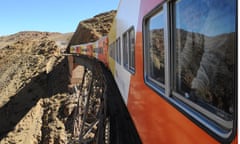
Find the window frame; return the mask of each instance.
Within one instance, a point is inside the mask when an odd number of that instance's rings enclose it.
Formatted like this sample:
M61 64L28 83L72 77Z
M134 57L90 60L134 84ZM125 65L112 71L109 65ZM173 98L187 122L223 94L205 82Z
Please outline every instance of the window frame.
M116 51L115 53L116 46L116 42L114 40L110 45L110 54L111 58L115 60L116 56Z
M148 31L149 23L146 21L150 20L151 17L154 16L162 11L166 10L166 5L163 4L165 3L162 3L159 5L146 15L144 16L143 21L143 33L144 59L144 80L147 85L155 91L160 94L164 96L169 95L169 89L170 85L169 72L170 72L169 67L169 58L167 55L169 50L168 49L169 42L168 41L169 35L169 31L167 25L168 25L168 21L165 21L164 26L164 34L163 32L164 38L164 67L165 65L164 70L165 70L164 75L164 83L159 82L148 76L149 67L148 63L149 57L148 51L149 51L147 47L148 47L149 42L149 38L147 33L149 33ZM162 14L164 14L165 18L168 13L166 11Z
M176 40L174 35L176 34L175 25L176 20L175 13L175 7L174 9L175 3L179 0L172 0L170 1L164 1L157 6L143 17L142 24L143 39L144 69L144 81L146 85L147 85L156 92L163 98L195 123L202 128L208 133L221 142L227 142L232 141L236 133L237 129L237 116L237 101L236 103L237 97L237 87L236 89L237 83L235 79L234 84L234 89L233 87L234 95L233 99L234 101L234 112L232 115L233 118L232 121L226 121L207 109L202 107L195 103L185 98L173 90L174 84L174 67L175 61L174 63L175 42ZM166 7L166 31L164 31L164 35L166 35L166 39L164 40L165 50L164 54L165 56L165 87L159 84L153 80L147 78L146 71L148 71L147 63L148 58L146 50L147 45L148 41L146 41L147 34L146 29L149 26L146 26L147 22L150 18L152 16L159 12ZM234 69L234 77L237 78L237 65ZM234 48L235 55L237 58L237 48ZM237 39L234 44L237 46ZM236 31L237 34L237 28Z
M136 46L135 42L136 44L136 40L135 36L136 37L134 26L132 26L124 32L122 36L123 36L122 44L123 52L123 64L124 68L132 74L136 73L135 72L135 52ZM133 44L133 53L131 53L131 44ZM134 65L131 65L131 61L130 58L132 57L134 63L132 64ZM131 31L133 32L134 36L131 40Z
M135 31L134 27L131 27L128 31L129 35L128 33L129 37L129 41L128 39L129 44L128 49L129 47L129 53L128 51L129 55L129 69L133 74L135 71ZM133 36L133 37L130 36L134 35Z
M123 34L123 39L122 43L124 44L122 44L123 48L123 65L124 67L128 67L128 33L126 32L124 33Z
M121 66L121 39L119 36L116 41L116 56L117 58L116 59L119 65L120 64Z

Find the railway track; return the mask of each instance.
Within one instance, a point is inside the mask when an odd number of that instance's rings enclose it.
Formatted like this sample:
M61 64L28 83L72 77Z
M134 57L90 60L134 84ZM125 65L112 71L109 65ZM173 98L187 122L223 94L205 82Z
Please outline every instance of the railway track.
M115 82L109 70L101 63L94 59L85 58L81 60L87 61L88 64L84 65L84 71L82 83L74 86L75 95L78 100L77 109L75 110L73 124L73 137L70 143L91 144L113 144L132 143L137 144L141 142L133 123L127 109L125 105Z

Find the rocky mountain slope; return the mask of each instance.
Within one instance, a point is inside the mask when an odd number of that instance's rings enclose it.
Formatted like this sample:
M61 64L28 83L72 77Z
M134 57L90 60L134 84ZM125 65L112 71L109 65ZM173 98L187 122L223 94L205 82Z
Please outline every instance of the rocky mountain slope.
M99 14L93 17L86 20L80 22L77 28L70 41L71 46L72 45L74 45L91 42L98 40L101 36L103 36L107 35L110 29L114 18L116 14L116 11L114 10L111 11Z
M0 118L0 144L17 143L27 144L36 143L65 143L67 138L67 133L65 129L64 120L61 116L65 114L59 112L65 101L67 101L68 89L68 68L66 59L59 54L59 47L62 46L56 43L59 41L69 41L71 34L66 34L43 32L21 32L8 36L0 37Z

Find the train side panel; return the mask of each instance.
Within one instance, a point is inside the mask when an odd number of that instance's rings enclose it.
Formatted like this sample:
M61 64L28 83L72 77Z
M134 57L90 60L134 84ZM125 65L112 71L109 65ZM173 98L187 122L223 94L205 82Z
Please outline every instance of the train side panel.
M86 47L86 55L90 57L94 56L93 55L93 43L88 43Z
M107 55L108 59L108 65L110 70L113 75L115 74L115 61L113 57L114 57L113 54L113 47L112 47L114 42L116 38L116 19L114 19L110 30L108 34L108 57Z
M75 51L74 45L73 47L71 44L70 49L70 53L74 53Z
M108 40L107 36L101 38L97 41L98 47L98 59L102 62L107 66L108 66Z
M92 54L93 52L93 57L97 59L98 59L98 52L99 54L98 49L99 49L98 46L98 41L94 42L93 41L92 47L93 45L93 50Z
M108 37L106 36L102 38L103 43L102 47L103 45L103 50L102 48L101 53L103 53L103 60L102 60L104 64L108 67Z
M136 31L139 14L140 6L140 0L130 0L132 1L121 0L118 9L118 11L115 18L115 23L114 23L116 28L111 29L109 38L110 48L109 46L109 51L111 54L111 49L114 49L112 53L114 52L113 56L114 58L110 57L110 58L113 62L114 64L110 64L110 69L111 69L122 96L123 96L124 102L127 103L128 99L129 88L130 82L130 77L135 73L129 69L129 66L127 62L130 59L121 55L120 58L120 62L116 62L117 49L116 44L116 40L119 39L121 44L122 46L120 47L125 47L122 45L123 43L123 35L127 33L128 33L128 31L132 29L134 32L133 34L135 38L136 36ZM123 53L123 49L121 49L119 53ZM110 36L113 34L114 32L114 36ZM113 44L115 45L110 45Z
M144 57L145 55L143 45L144 38L143 34L144 17L152 11L153 19L154 22L154 13L156 13L160 10L167 8L167 2L162 0L134 1L121 0L115 20L116 34L110 38L110 43L113 43L118 37L122 38L124 34L129 28L134 27L135 31L135 71L133 72L126 70L123 63L119 64L116 61L116 56L110 57L111 61L110 67L123 97L126 103L143 143L149 144L160 143L184 143L188 144L197 143L216 143L229 142L227 138L219 138L220 134L215 134L215 129L213 132L209 132L211 121L203 120L205 116L200 116L194 112L191 116L187 113L191 113L189 109L184 109L181 104L170 97L165 96L171 92L166 90L167 91L158 92L158 90L152 87L146 85L144 69ZM235 138L231 143L235 143L238 141L234 133ZM122 46L122 60L124 59L123 44ZM168 56L164 58L168 63ZM236 127L232 130L236 132ZM233 123L233 127L237 126ZM167 15L164 15L166 20ZM113 51L109 50L110 54ZM165 24L165 21L161 22ZM156 12L154 10L157 8ZM208 123L203 123L207 121ZM115 48L113 47L109 49Z
M79 54L81 53L81 46L80 45L76 45L76 53Z
M70 46L70 53L75 54L81 54L81 45L74 45Z
M87 53L87 46L86 48L87 45L86 44L82 44L81 47L81 53L82 55L86 55Z

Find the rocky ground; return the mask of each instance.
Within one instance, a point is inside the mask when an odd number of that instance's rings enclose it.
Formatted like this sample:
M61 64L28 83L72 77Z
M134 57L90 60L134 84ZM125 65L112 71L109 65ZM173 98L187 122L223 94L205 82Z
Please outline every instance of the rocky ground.
M0 144L12 144L16 143L21 144L34 144L38 143L55 144L68 143L69 136L71 135L71 124L69 123L70 115L73 109L74 102L69 98L68 85L68 67L66 58L59 53L59 45L55 44L57 39L61 38L61 41L70 39L71 34L64 36L64 34L43 32L21 32L10 36L0 37Z

